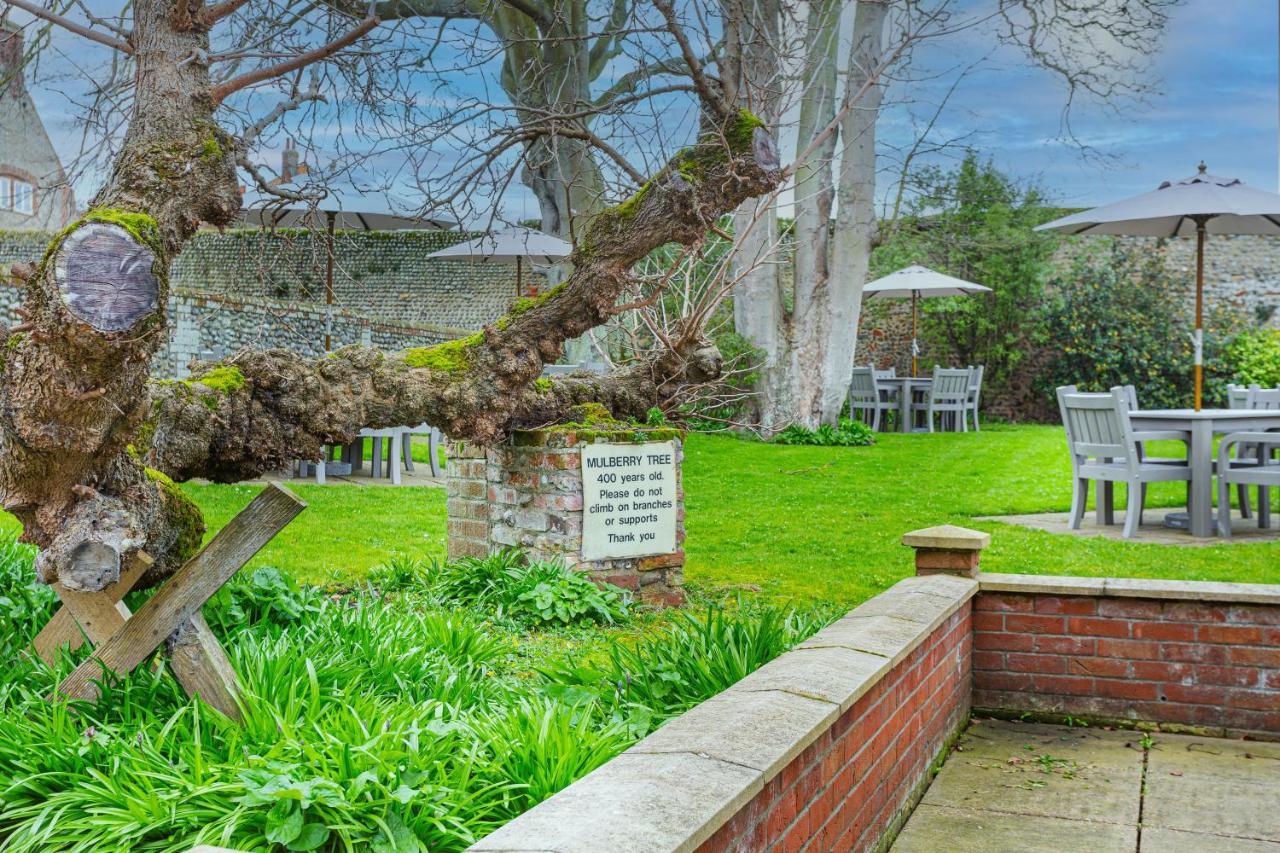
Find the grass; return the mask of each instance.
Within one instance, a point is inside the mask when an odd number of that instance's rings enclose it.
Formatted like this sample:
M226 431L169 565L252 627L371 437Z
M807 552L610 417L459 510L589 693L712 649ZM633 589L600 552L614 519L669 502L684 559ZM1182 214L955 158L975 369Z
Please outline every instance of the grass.
M249 564L284 566L297 580L309 583L360 580L375 566L395 558L422 559L443 558L446 547L445 490L428 487L368 487L345 484L319 486L312 483L291 482L286 485L308 503L308 507ZM204 511L209 531L220 529L261 490L261 486L229 486L205 484L183 484L183 488Z
M688 529L686 579L700 585L754 585L771 597L855 604L910 573L911 553L899 543L903 532L949 522L992 533L992 544L981 561L986 571L1280 583L1280 543L1235 544L1188 548L1060 535L974 519L981 516L1068 510L1070 502L1069 464L1060 427L993 425L976 434L880 435L874 447L787 447L698 434L689 438L684 469ZM1181 505L1185 496L1179 484L1155 484L1148 499L1150 507ZM1153 451L1173 455L1177 445Z

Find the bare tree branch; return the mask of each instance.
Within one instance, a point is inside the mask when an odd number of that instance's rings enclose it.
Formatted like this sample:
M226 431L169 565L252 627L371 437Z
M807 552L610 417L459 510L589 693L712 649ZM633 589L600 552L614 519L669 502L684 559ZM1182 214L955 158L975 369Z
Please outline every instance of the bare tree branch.
M2 0L5 4L22 10L73 33L126 54L134 53L132 46L126 42L109 36L75 22L65 17L27 0Z

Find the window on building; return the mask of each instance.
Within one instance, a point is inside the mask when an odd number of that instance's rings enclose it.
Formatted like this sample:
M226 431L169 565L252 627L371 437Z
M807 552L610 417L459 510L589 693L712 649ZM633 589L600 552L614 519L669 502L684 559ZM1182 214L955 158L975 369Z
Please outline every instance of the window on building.
M30 215L34 214L34 186L30 182L10 176L0 175L0 210L11 210L21 214Z
M31 215L34 211L34 188L32 184L16 179L13 183L13 207L15 211L22 214Z

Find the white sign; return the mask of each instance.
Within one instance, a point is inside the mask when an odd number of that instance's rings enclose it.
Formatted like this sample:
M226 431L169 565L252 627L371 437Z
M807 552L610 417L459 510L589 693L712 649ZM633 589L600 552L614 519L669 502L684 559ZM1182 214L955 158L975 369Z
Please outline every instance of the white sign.
M676 519L677 491L674 442L643 444L591 444L582 446L583 516L582 558L587 561L668 554L676 551Z

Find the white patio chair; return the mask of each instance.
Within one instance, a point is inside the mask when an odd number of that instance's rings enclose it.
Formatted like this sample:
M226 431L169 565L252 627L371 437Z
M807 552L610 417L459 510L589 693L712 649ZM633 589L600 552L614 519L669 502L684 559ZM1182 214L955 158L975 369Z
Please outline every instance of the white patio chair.
M880 385L879 390L882 400L896 404L898 402L900 389L897 385ZM890 367L886 369L874 369L874 375L877 381L892 379L897 379L896 367Z
M1056 389L1072 466L1073 485L1070 529L1079 529L1083 521L1090 481L1119 482L1126 484L1128 505L1123 534L1124 538L1133 538L1140 527L1147 483L1190 481L1192 469L1186 464L1157 464L1141 460L1139 446L1141 442L1157 440L1181 440L1186 436L1180 431L1133 431L1129 418L1130 402L1125 390L1117 388L1106 394L1078 392L1074 385Z
M880 430L881 415L894 411L895 407L891 402L883 397L875 376L875 370L870 366L853 368L849 397L851 418L856 420L860 418L869 424L873 430Z
M979 417L980 397L985 368L982 364L975 367L971 365L968 369L970 373L968 392L966 400L966 416L971 416L975 432L980 430Z
M926 416L926 428L928 432L934 432L935 418L941 418L944 425L948 420L952 426L952 431L967 431L966 414L969 396L970 371L966 368L957 369L935 366L926 402L911 404L913 412L924 412Z
M1229 538L1231 534L1231 512L1229 498L1230 486L1234 484L1240 487L1251 485L1259 487L1258 528L1269 528L1269 487L1280 487L1280 465L1262 464L1248 459L1243 451L1233 454L1233 450L1251 444L1258 448L1258 459L1266 460L1280 443L1280 434L1265 432L1239 432L1225 435L1219 445L1217 461L1218 489L1218 528L1221 535Z

